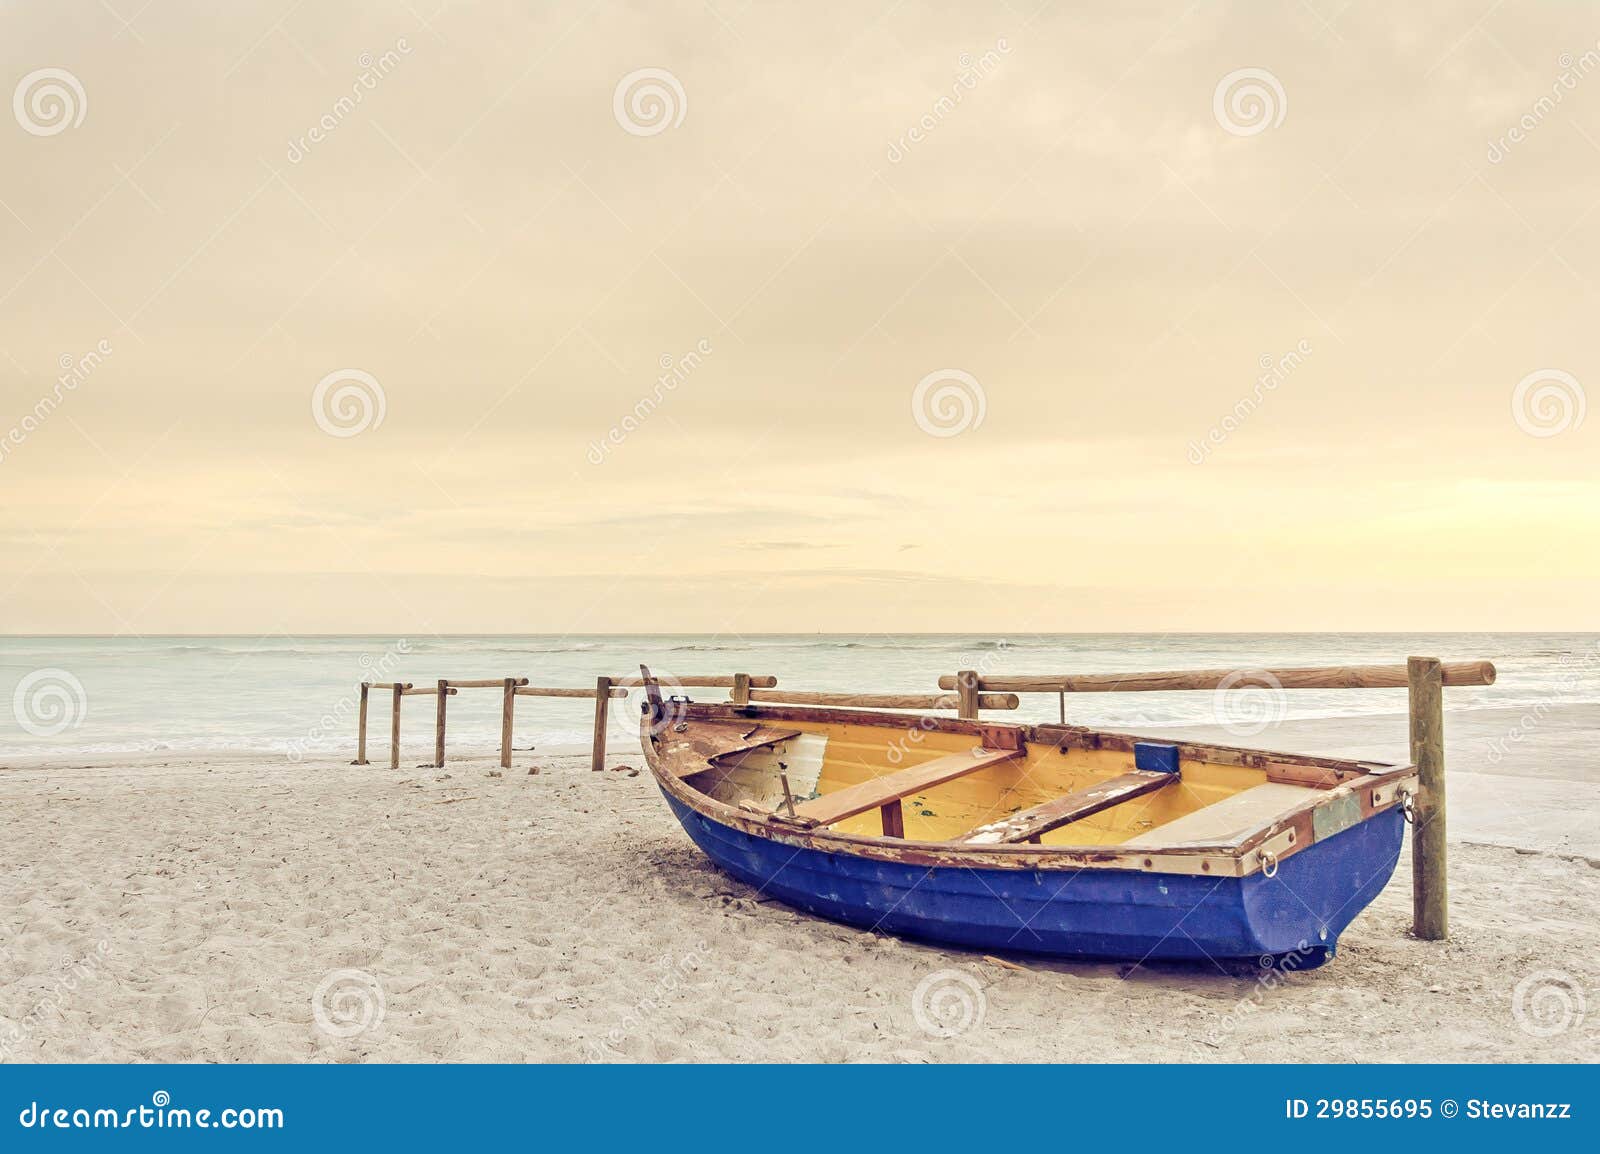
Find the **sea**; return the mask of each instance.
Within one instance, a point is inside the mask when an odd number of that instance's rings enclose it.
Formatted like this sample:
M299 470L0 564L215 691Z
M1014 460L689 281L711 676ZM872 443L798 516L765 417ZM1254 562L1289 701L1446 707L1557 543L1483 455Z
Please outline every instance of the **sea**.
M8 636L0 641L0 756L231 752L279 755L294 761L354 755L360 682L527 677L534 686L593 687L596 677L635 674L642 663L670 678L742 672L776 677L782 689L870 692L936 692L938 676L969 668L988 674L1081 674L1216 668L1247 670L1330 664L1403 663L1408 654L1495 661L1497 684L1446 693L1452 711L1600 703L1600 633L1262 634L1058 634L1036 635L899 634L391 636ZM1069 697L1071 722L1124 729L1218 721L1213 693L1085 693ZM591 700L519 697L514 732L515 748L554 751L587 746L594 725ZM1283 691L1264 704L1278 719L1403 714L1407 693L1396 690ZM498 750L501 693L467 687L449 702L450 753ZM432 748L435 699L417 695L402 702L402 756L425 758ZM386 756L391 700L375 692L371 706L369 757ZM1055 695L1033 694L1005 720L1054 721L1061 706ZM609 740L636 742L637 702L612 702ZM693 700L725 700L725 689L687 689Z

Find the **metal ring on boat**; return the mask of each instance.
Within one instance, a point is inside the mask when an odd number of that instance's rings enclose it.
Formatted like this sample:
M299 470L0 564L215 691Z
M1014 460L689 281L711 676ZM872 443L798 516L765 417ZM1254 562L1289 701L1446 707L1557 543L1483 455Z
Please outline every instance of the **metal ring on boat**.
M1415 795L1411 791L1401 790L1400 794L1404 821L1414 825L1416 821Z
M1275 877L1278 871L1279 860L1276 854L1264 849L1258 851L1258 858L1261 864L1263 876L1269 879Z

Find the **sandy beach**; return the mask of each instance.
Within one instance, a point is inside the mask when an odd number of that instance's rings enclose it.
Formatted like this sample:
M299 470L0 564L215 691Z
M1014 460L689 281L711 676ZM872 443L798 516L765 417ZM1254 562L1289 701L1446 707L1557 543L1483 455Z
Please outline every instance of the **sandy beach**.
M1600 1045L1582 1001L1596 990L1600 865L1593 833L1594 773L1567 736L1594 719L1562 715L1518 744L1513 772L1493 773L1482 751L1509 720L1484 711L1452 715L1452 940L1438 945L1410 939L1409 854L1386 891L1346 932L1338 959L1318 971L1274 977L1199 966L1078 964L976 955L877 936L801 915L716 872L677 828L634 749L618 748L601 774L575 753L522 753L504 774L489 759L452 761L444 770L244 757L11 763L0 772L7 857L0 950L0 1049L9 1060L36 1061L1250 1061L1595 1061ZM1284 724L1257 744L1378 754L1392 741L1388 719Z

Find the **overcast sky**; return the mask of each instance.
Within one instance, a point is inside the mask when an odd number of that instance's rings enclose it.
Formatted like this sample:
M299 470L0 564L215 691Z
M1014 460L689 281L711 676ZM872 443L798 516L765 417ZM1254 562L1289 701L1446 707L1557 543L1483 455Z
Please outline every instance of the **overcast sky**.
M1512 629L1600 627L1600 416L1581 420L1600 375L1600 13L1568 3L1035 4L654 2L544 5L443 3L7 3L0 23L0 290L0 632L121 632Z

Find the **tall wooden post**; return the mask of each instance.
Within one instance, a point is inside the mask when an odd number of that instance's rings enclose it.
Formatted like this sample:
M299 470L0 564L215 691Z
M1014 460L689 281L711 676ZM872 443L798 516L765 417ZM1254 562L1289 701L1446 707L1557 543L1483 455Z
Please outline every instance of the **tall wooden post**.
M977 671L965 670L956 674L956 686L958 693L958 717L962 719L977 720L979 716L979 677Z
M596 677L595 682L595 747L589 753L589 768L596 771L605 769L605 726L611 716L611 677Z
M363 682L360 686L358 721L358 742L357 757L354 764L359 765L368 765L367 752L366 754L369 697L370 683Z
M404 690L401 683L395 682L392 687L393 697L391 728L391 740L390 769L399 769L400 733L401 703Z
M730 696L731 703L738 706L747 706L750 702L750 675L746 673L736 673L733 680L733 684Z
M1443 719L1443 678L1441 662L1435 658L1410 657L1408 663L1410 710L1410 754L1418 770L1419 786L1414 805L1414 825L1412 830L1414 933L1421 940L1443 940L1448 936L1445 762Z
M435 741L435 767L443 769L445 758L445 744L447 705L449 692L448 681L442 679L437 682L436 730Z
M502 768L510 768L512 761L512 749L516 678L504 678L502 714L501 753L500 764Z

